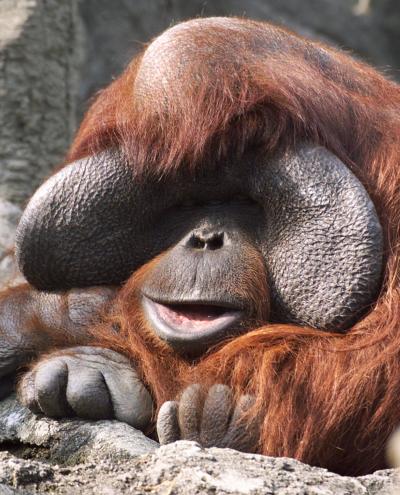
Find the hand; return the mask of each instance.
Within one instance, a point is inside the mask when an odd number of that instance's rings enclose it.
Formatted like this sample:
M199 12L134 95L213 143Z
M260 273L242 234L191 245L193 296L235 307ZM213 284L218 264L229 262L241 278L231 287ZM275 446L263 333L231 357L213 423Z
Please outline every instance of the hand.
M182 439L195 441L206 447L214 446L231 448L247 452L254 451L259 439L259 424L249 424L243 420L243 416L254 403L254 397L249 395L242 395L236 404L234 404L231 390L228 386L219 384L212 386L204 396L200 385L196 384L187 388L183 393L179 401L170 401L163 404L160 409L157 421L157 431L160 443L165 444Z
M125 422L138 429L144 429L150 424L153 407L151 396L141 381L130 361L124 356L114 351L97 347L83 346L71 348L51 354L43 360L38 362L23 378L19 386L18 394L22 404L36 413L42 413L49 417L60 418L75 416L91 420L114 419Z

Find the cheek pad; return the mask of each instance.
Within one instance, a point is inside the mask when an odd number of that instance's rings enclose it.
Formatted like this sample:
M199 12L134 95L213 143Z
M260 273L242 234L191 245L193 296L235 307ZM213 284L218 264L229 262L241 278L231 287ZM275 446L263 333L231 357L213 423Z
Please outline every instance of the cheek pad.
M38 289L47 290L63 290L71 288L105 284L118 284L127 279L134 270L154 255L149 246L149 239L144 226L152 214L150 207L144 199L148 193L145 186L139 187L133 177L132 169L119 155L116 151L110 151L71 163L46 181L33 196L24 212L17 230L16 239L16 254L20 269L28 281Z
M334 155L322 147L304 145L294 152L284 154L265 164L251 187L255 198L264 205L266 221L261 241L262 249L269 273L274 321L291 322L326 330L343 331L353 324L374 300L379 290L382 270L383 237L382 230L375 208L364 187L349 169Z
M382 266L382 230L374 207L361 183L340 160L324 148L305 145L294 151L255 165L255 172L246 176L242 183L256 201L264 207L265 222L259 239L269 275L274 320L309 325L317 328L339 331L347 328L369 307L379 289ZM42 290L62 290L74 287L122 283L137 268L167 247L169 240L162 241L153 231L154 218L175 202L170 189L161 181L135 181L131 168L115 150L72 163L46 181L31 199L21 219L16 238L16 254L22 272L31 284Z

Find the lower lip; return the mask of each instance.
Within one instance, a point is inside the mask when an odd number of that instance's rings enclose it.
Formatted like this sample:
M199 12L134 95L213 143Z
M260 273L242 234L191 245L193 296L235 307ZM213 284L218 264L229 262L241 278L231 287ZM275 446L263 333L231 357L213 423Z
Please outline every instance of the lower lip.
M185 312L184 305L179 305L179 310L176 310L172 307L158 303L144 296L143 301L144 308L147 315L152 324L161 337L167 339L193 339L195 335L199 338L210 336L227 330L240 321L242 317L242 311L220 308L221 311L212 306L201 305L201 311L193 311L194 305L188 307Z
M216 325L228 325L237 316L238 312L222 308L218 308L211 306L188 305L186 310L185 305L176 306L176 308L157 303L154 303L155 309L158 314L159 318L163 320L168 326L182 332L188 332L192 333L203 332Z

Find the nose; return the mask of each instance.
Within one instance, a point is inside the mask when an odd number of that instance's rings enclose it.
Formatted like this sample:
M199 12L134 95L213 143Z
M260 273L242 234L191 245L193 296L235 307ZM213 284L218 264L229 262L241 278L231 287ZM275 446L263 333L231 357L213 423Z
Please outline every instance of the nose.
M211 251L221 249L224 245L224 240L225 236L224 232L204 232L198 231L192 233L189 237L186 243L186 247L197 250L209 250Z

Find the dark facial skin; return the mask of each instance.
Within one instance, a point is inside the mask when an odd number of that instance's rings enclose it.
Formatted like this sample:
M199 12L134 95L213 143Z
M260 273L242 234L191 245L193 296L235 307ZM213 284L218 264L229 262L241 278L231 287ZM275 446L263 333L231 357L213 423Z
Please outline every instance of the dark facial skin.
M199 355L220 340L244 331L257 321L265 321L268 315L268 295L264 262L260 252L252 246L253 240L251 234L262 221L261 210L255 202L237 199L183 207L172 214L174 224L183 224L187 217L197 226L179 242L164 256L146 279L142 291L145 313L152 327L159 336L181 353L192 355ZM260 309L255 307L257 298L265 301ZM248 280L252 281L251 288Z
M135 270L163 252L143 281L140 296L145 317L153 331L179 353L191 359L200 356L216 343L271 321L307 324L325 330L345 331L374 298L379 286L382 258L382 232L375 210L364 188L343 163L322 148L305 145L289 153L268 157L249 153L236 162L210 165L193 174L184 170L160 179L149 176L136 183L131 170L118 153L113 152L74 163L49 180L33 198L22 219L17 238L20 265L31 282L42 288L63 289L76 285L91 285L109 282L120 284ZM32 410L56 417L75 415L95 419L113 417L145 429L151 421L152 401L139 379L132 363L114 353L88 346L53 353L34 367L20 385L20 398ZM251 405L253 398L244 396L236 405L227 387L217 386L206 393L197 385L184 392L177 402L169 402L161 408L156 429L162 444L185 437L207 444L251 450L258 432L258 425L244 427L237 419ZM217 414L221 403L226 414ZM123 397L135 398L125 404ZM41 254L48 253L44 265Z
M50 179L33 198L22 219L17 236L18 257L24 273L32 283L48 289L108 282L120 283L139 267L160 253L164 254L159 264L145 282L142 293L145 313L156 333L181 353L197 355L221 339L267 321L286 322L312 326L322 330L345 331L373 301L379 287L382 262L382 230L373 205L362 185L340 160L323 148L304 144L296 150L271 156L247 154L235 162L211 164L194 173L184 169L161 179L149 176L136 183L129 167L118 154L107 154L72 164ZM48 255L44 264L40 255L44 250Z

